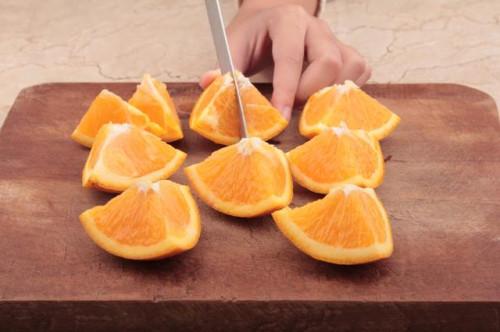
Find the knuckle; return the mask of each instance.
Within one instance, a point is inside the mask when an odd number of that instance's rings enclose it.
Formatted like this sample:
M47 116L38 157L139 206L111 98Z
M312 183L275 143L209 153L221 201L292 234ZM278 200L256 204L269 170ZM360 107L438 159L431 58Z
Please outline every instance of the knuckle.
M309 23L308 13L300 5L290 4L278 6L271 10L271 15L268 16L266 21L272 30L277 31L286 30L289 34L294 35L305 35L306 30Z
M330 54L323 56L320 60L323 66L323 67L327 68L327 70L332 72L337 73L341 70L342 64L342 63L341 59L333 54Z
M351 60L349 64L350 72L351 70L354 75L360 75L364 72L367 67L366 63L362 58L358 57L355 57L357 58Z
M302 65L303 60L299 55L290 53L281 53L275 57L275 62L280 62L285 63L288 65L296 66L297 65Z
M305 10L301 5L295 4L286 4L282 6L284 12L297 17L301 17L306 15L306 11Z
M305 21L308 15L305 9L301 6L297 4L283 4L285 5L276 6L273 11L273 18L279 20L296 21L297 22Z
M369 78L370 78L372 74L372 70L371 66L367 65L366 66L365 71L368 79Z
M331 29L328 23L325 21L321 19L315 18L315 19L317 23L320 28L326 31L331 31Z

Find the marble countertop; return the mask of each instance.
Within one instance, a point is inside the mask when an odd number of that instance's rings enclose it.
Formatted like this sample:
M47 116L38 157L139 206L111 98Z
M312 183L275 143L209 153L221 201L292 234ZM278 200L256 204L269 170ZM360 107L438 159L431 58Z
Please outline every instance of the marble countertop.
M58 81L138 81L145 71L165 81L197 81L200 74L214 66L216 61L202 0L143 0L108 0L104 1L52 0L43 1L29 0L1 0L0 5L0 83L0 127L16 96L22 88L39 83ZM498 104L500 100L500 0L413 0L403 1L381 0L335 0L329 2L322 15L342 40L355 46L365 55L374 69L371 82L449 82L463 84L483 90L493 96ZM224 11L228 21L236 11L235 0L224 0Z

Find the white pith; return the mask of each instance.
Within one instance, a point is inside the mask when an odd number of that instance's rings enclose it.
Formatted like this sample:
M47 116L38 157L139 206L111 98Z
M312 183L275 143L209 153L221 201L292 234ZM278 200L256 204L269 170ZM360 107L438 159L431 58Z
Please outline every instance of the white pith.
M246 156L250 155L262 145L262 141L260 138L256 137L247 137L249 138L244 138L240 140L240 141L237 145L238 152L243 155Z

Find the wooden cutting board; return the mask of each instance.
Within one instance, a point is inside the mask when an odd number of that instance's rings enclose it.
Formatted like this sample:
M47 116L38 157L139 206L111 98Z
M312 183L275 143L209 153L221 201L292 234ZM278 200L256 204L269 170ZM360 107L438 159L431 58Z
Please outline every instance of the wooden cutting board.
M128 330L183 328L189 330L311 330L318 331L354 329L423 330L453 329L477 331L499 329L500 293L500 129L494 101L486 94L464 86L431 84L413 85L368 85L366 90L397 113L402 119L400 127L381 144L387 162L385 181L377 191L390 216L393 228L395 251L390 259L367 265L347 267L331 265L313 260L297 250L279 232L270 217L242 220L216 213L199 200L203 226L201 241L194 250L167 260L152 262L133 262L113 257L96 247L83 231L77 216L84 210L108 200L113 196L81 187L80 175L88 150L69 140L69 136L91 101L101 89L107 88L126 98L132 94L135 83L53 83L26 88L19 95L0 134L0 326L4 329L34 329L52 331L123 329ZM199 161L219 147L187 129L188 114L201 90L194 83L170 83L169 88L180 111L186 138L173 145L189 153L185 166ZM290 127L272 142L285 151L305 141L296 131L299 112L295 112ZM294 204L301 204L319 197L295 185ZM177 171L172 180L186 183L183 171ZM270 86L260 85L260 89L269 95Z

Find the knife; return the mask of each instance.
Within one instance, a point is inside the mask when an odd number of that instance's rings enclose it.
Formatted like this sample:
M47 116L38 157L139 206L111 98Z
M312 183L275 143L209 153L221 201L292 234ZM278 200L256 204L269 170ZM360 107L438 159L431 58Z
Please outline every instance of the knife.
M239 111L240 125L240 137L248 137L248 133L242 100L231 55L229 48L219 0L205 0L207 13L211 29L213 39L216 50L219 65L221 69L221 73L224 74L230 71L232 78L236 93L237 105Z

